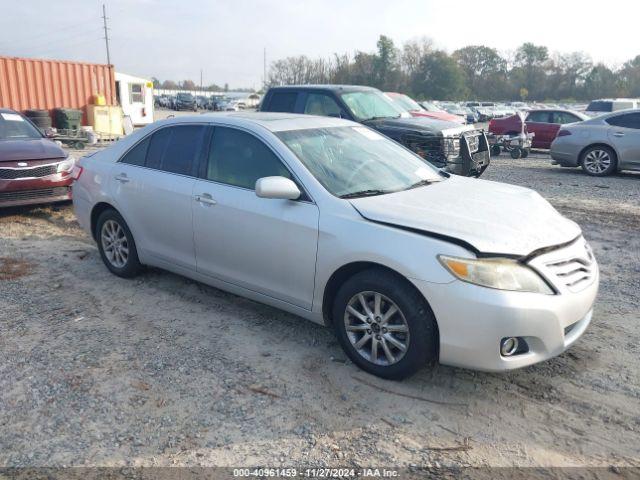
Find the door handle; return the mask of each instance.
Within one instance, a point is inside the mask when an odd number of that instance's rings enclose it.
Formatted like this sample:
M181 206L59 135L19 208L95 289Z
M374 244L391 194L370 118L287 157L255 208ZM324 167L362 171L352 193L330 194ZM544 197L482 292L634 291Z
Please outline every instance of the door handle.
M616 132L612 135L615 137L624 137L625 135L624 133L620 132Z
M213 199L211 195L207 193L203 193L203 194L197 195L193 198L197 201L203 204L212 205L214 205L218 203Z
M130 181L130 180L125 173L122 173L114 177L115 179L116 180L122 183L126 183Z

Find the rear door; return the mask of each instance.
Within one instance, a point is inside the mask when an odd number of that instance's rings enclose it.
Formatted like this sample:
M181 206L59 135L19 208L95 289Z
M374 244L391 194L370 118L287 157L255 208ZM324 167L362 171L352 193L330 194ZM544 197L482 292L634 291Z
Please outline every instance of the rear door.
M113 168L111 181L113 196L117 201L117 207L124 217L133 233L138 248L143 256L148 256L186 268L195 269L195 251L193 242L192 197L199 156L203 154L203 140L208 127L194 124L163 127L144 139L128 152L123 157Z
M526 123L528 132L530 133L534 133L533 146L535 148L549 149L551 144L557 133L557 126L552 125L552 112L548 111L531 111L527 117Z
M268 176L284 176L295 180L289 169L263 140L246 131L230 127L215 127L203 179L196 181L193 200L194 234L198 271L221 280L249 289L306 309L311 309L314 289L319 213L318 207L305 195L296 201L260 198L255 195L255 183L257 179Z
M619 156L618 160L621 168L631 168L635 169L640 168L640 112L635 112L631 113L623 114L605 120L611 126L608 131L608 135L609 139L614 146Z

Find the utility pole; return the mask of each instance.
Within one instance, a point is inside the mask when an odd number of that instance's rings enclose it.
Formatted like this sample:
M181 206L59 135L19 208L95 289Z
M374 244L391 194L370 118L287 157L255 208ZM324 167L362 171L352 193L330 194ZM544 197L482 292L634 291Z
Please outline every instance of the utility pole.
M264 48L263 57L263 92L266 92L267 84L267 64L266 51L266 47Z
M106 8L105 4L102 5L103 13L103 17L102 15L103 20L104 30L104 37L106 45L107 63L109 65L111 65L110 55L109 44L108 30L107 23Z

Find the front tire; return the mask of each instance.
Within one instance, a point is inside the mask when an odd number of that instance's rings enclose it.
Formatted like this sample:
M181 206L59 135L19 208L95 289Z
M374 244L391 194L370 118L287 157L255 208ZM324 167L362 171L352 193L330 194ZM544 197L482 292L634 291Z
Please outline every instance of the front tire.
M581 157L580 162L581 166L585 173L592 176L607 176L615 171L617 164L617 158L615 153L611 148L604 146L593 146L584 151Z
M408 281L396 274L383 269L375 268L360 272L346 281L339 290L333 305L333 324L338 338L344 351L354 363L367 372L383 378L397 380L410 376L427 364L437 361L438 343L438 331L435 318L427 302Z
M107 268L114 274L123 278L131 278L136 276L140 272L142 265L140 264L133 236L122 216L115 210L109 209L101 213L96 224L96 237L100 254L103 261Z

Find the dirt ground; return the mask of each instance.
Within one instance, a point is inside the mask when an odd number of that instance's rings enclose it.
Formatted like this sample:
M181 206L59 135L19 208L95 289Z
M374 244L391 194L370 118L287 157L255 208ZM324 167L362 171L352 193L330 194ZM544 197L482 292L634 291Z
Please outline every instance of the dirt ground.
M640 174L622 174L602 179L589 177L576 170L551 166L547 155L535 155L525 160L496 159L484 178L533 187L583 228L601 266L601 288L592 325L580 341L565 354L541 364L504 374L491 374L440 366L422 371L404 382L389 382L365 374L347 360L330 331L305 320L154 268L132 281L112 276L102 264L93 241L78 228L70 205L3 210L0 216L0 466L167 466L171 465L272 466L310 465L409 466L416 468L454 468L468 466L601 466L615 472L619 466L640 466Z

